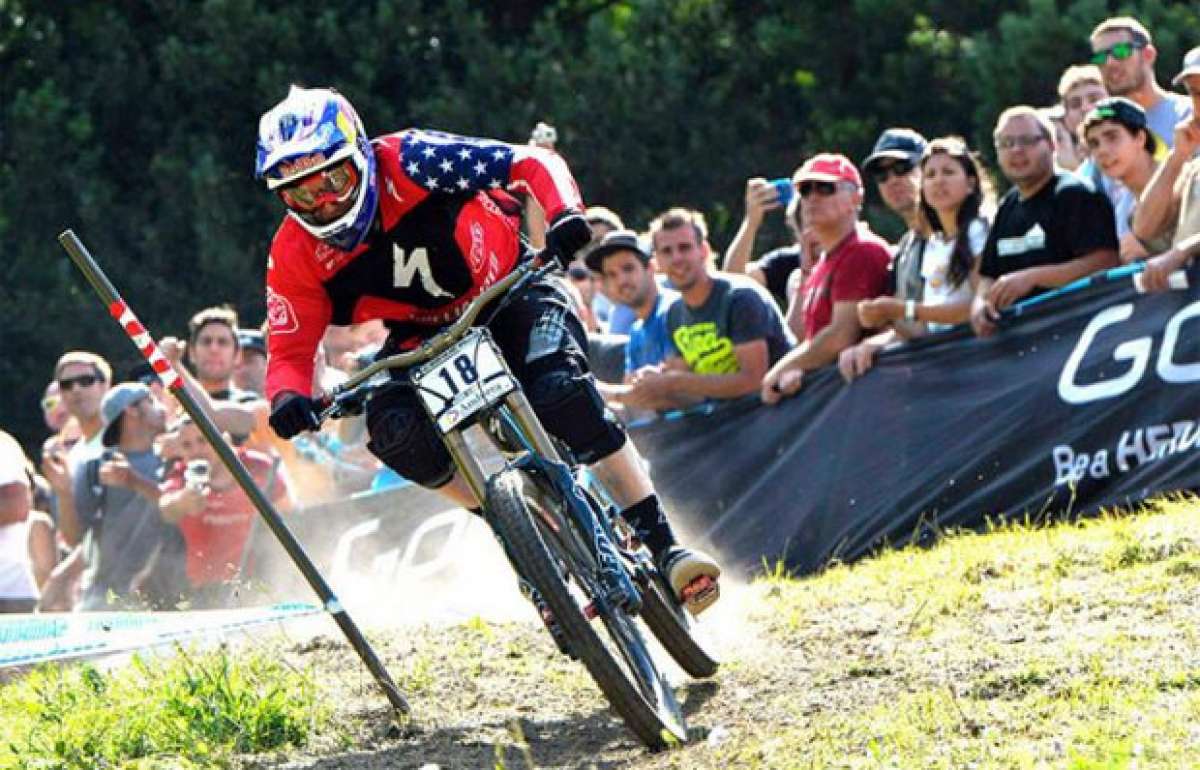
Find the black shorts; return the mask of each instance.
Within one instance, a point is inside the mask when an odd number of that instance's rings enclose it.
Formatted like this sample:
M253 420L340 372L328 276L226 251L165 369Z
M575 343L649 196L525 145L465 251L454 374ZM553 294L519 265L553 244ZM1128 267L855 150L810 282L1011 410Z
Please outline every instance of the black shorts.
M587 364L587 334L558 278L548 278L532 285L488 320L493 309L487 307L481 316L548 432L563 440L582 461L591 462L613 452L625 441L624 430L604 407ZM395 387L380 390L367 407L368 449L401 476L428 487L443 486L452 476L451 458L412 387ZM385 357L412 345L415 327L406 326L394 329L377 357ZM408 372L393 372L394 379L407 381ZM439 331L429 330L428 337Z

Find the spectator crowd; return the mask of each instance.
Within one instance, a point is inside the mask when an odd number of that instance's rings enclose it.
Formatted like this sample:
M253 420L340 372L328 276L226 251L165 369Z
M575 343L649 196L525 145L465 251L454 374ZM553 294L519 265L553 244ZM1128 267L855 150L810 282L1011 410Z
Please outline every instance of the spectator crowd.
M1171 82L1185 97L1158 84L1152 32L1132 17L1115 17L1100 23L1090 35L1091 60L1064 71L1052 107L1013 106L999 114L992 134L998 165L1009 190L998 200L981 157L957 136L927 139L912 127L888 127L859 165L832 147L805 159L789 177L746 179L743 220L718 265L703 213L680 206L668 208L638 234L611 210L595 206L586 213L595 239L567 270L566 284L591 335L591 359L606 400L629 419L712 400L757 396L768 405L802 394L807 373L834 364L847 383L868 375L880 350L914 338L961 328L982 337L999 334L1002 312L1021 301L1123 263L1143 263L1144 288L1160 292L1200 251L1200 46L1189 51ZM94 353L70 350L54 364L40 405L50 434L33 463L13 437L0 431L0 612L138 607L220 607L253 595L259 543L253 508L204 437L147 366L118 379L109 363ZM401 482L368 453L361 421L347 420L285 443L271 433L263 392L266 326L247 329L227 306L197 311L183 339L164 338L159 345L184 375L185 386L225 435L262 490L283 511ZM318 389L324 392L373 359L388 331L380 323L329 328L318 354ZM868 182L907 229L894 245L879 237L860 216ZM782 214L793 243L755 257L755 240L774 211ZM531 142L554 148L552 128L540 123ZM544 225L534 211L526 219L531 239L537 241Z

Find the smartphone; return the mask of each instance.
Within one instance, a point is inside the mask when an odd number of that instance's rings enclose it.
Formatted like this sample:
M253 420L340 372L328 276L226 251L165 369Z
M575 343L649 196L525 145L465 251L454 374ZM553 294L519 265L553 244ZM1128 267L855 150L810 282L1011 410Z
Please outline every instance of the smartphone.
M794 186L790 178L778 178L769 180L769 184L776 188L779 204L785 207L789 204L793 197L795 192Z

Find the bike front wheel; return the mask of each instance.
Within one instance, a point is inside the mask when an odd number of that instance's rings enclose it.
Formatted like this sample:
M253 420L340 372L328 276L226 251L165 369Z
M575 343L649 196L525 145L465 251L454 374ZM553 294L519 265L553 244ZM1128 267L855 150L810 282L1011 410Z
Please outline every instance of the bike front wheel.
M539 502L539 496L525 494L526 479L516 470L506 470L496 476L489 485L485 510L517 571L541 593L572 652L578 657L619 715L647 746L657 750L686 742L687 732L682 713L668 683L652 657L633 617L605 601L597 562L585 544L592 533L579 533L571 522Z

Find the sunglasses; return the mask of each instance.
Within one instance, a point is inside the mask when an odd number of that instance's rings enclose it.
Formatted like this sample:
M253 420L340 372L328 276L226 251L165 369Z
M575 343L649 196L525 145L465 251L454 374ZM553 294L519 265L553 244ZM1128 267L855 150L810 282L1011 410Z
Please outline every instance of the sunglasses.
M996 137L994 141L995 148L999 151L1008 151L1018 147L1027 149L1035 146L1047 137L1039 134L1037 135L1001 136Z
M910 174L915 166L910 162L905 160L901 160L890 164L878 166L872 171L872 177L876 183L881 184L887 182L890 177L904 177Z
M568 269L568 274L571 279L582 281L583 280L591 279L591 273L589 269L577 266L573 266Z
M87 388L93 386L100 378L93 374L85 374L70 378L61 378L57 380L60 390L66 392L76 387Z
M837 183L828 181L809 181L800 182L797 186L798 192L802 198L811 196L814 192L823 197L827 197L836 193L838 189Z
M328 168L312 173L282 188L278 192L285 205L296 212L311 212L325 204L343 202L353 194L359 182L359 174L351 158L346 158L343 162Z
M1145 47L1146 44L1130 41L1118 43L1108 48L1095 51L1089 59L1090 63L1097 66L1101 66L1105 64L1110 55L1117 61L1124 61L1131 57L1135 51Z

